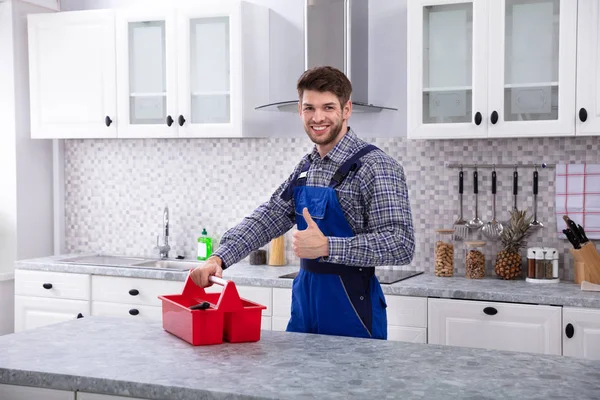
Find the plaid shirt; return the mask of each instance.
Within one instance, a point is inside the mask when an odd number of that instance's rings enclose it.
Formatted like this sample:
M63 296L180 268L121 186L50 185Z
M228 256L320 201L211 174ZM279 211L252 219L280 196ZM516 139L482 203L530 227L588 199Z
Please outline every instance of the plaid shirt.
M362 166L355 172L350 172L343 182L335 188L344 214L356 236L344 238L340 237L328 237L329 257L322 257L323 261L354 266L406 265L412 261L415 245L412 217L403 167L392 158L380 150L375 150L362 157ZM269 201L265 202L239 224L225 233L218 249L213 253L222 259L224 267L232 265L247 256L252 250L260 248L274 238L282 235L295 225L295 208L293 196L290 201L285 201L279 196L299 173L307 159L311 159L311 165L308 171L306 185L327 187L336 170L349 158L368 143L358 138L350 128L342 139L325 157L321 158L316 147L300 161L288 179L274 192Z

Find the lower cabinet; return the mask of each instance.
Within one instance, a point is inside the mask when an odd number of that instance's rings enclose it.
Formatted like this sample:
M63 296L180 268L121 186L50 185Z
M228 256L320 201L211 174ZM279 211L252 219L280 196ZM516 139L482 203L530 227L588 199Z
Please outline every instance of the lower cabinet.
M456 346L561 355L561 323L562 307L513 304L462 300L440 299L428 299L428 343Z
M563 355L581 358L600 360L600 310L594 309L577 308L563 307L563 327L562 331L563 349Z
M162 307L134 304L116 303L92 301L91 310L91 316L98 316L124 318L134 318L141 321L149 321L162 322Z
M15 295L15 332L19 332L25 330L84 317L91 315L89 301L79 300L48 298Z
M427 298L423 297L416 297L385 295L387 306L388 334L388 340L395 341L401 341L419 343L427 343Z
M75 393L71 391L66 391L42 388L0 384L0 399L5 400L35 400L39 399L50 400L75 400Z
M277 331L285 331L291 316L291 312L292 290L288 288L273 288L272 320L272 330Z

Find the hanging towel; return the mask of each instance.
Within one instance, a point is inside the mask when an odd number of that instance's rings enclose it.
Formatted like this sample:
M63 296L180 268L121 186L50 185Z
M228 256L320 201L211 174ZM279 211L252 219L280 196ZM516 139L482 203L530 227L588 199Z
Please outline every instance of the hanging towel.
M556 208L557 230L559 238L565 239L565 235L561 231L567 227L563 219L563 215L568 215L576 224L580 224L584 229L589 239L600 239L600 164L560 164L556 166L556 177L555 181L556 189Z

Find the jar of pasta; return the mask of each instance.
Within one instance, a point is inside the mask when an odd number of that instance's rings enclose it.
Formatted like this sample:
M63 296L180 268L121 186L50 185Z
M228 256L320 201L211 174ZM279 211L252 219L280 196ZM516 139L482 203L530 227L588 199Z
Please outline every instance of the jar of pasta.
M442 277L452 277L454 272L454 244L453 239L454 233L454 229L437 229L435 234L434 255L434 270L435 276Z
M465 270L466 278L475 279L480 279L485 277L485 266L486 262L485 257L485 249L486 241L472 241L470 242L465 242Z

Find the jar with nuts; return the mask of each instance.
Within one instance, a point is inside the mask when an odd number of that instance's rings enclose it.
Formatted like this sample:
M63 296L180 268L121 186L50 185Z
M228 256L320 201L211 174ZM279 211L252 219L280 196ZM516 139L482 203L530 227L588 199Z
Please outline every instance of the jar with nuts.
M437 229L436 231L434 249L434 270L435 276L444 277L452 277L454 272L454 245L453 241L454 231L453 229Z
M475 279L481 279L485 277L485 249L486 241L473 241L471 242L465 242L465 260L466 278Z

